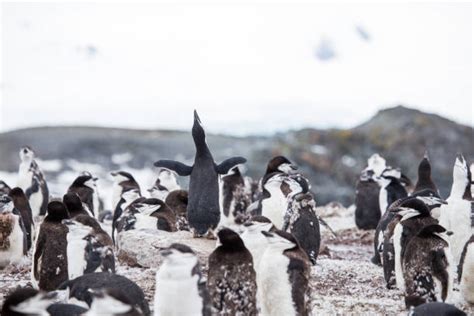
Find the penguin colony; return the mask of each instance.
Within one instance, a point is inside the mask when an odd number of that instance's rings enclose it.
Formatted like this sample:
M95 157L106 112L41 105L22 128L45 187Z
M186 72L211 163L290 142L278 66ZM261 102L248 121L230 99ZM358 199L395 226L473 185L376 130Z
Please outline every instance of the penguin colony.
M171 160L157 160L158 175L154 185L145 192L130 173L123 171L113 172L112 210L105 210L98 189L97 178L87 172L78 175L62 197L50 197L45 177L36 162L33 150L28 147L21 148L18 186L12 188L0 179L0 269L20 263L26 256L31 255L31 287L17 288L4 299L0 315L152 315L189 315L309 315L313 312L309 302L311 267L316 265L321 243L320 224L326 224L316 212L316 204L309 182L287 157L277 156L270 159L259 182L242 175L241 166L247 160L242 157L232 157L218 164L214 160L206 141L206 135L198 113L194 112L193 137L196 153L193 165ZM415 186L399 169L388 166L380 155L374 153L356 183L355 220L358 229L375 230L373 264L380 265L388 289L397 288L402 291L409 315L466 315L451 304L454 291L460 291L465 301L474 305L474 240L471 223L473 204L471 193L472 178L468 163L460 154L456 159L453 171L453 185L449 198L443 200L431 176L431 163L426 153L420 163ZM153 304L150 308L142 289L132 281L116 273L116 256L120 249L124 231L153 230L168 232L187 231L194 237L215 240L216 246L205 262L207 273L194 250L186 244L174 243L160 250L161 264L157 269ZM178 182L178 176L190 176L189 190L182 189ZM64 290L68 300L61 302L56 296ZM112 225L111 235L104 229L108 222Z

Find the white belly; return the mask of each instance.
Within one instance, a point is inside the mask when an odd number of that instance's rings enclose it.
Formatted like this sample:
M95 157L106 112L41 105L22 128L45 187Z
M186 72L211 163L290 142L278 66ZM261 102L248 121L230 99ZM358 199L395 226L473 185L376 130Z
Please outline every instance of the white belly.
M20 216L14 215L13 229L9 237L10 246L9 249L4 250L0 251L0 268L4 268L6 266L10 264L15 264L19 262L23 256L24 240L24 235L18 223Z
M402 267L401 247L400 243L402 231L402 225L398 223L395 227L393 235L393 239L395 258L395 270L396 284L398 289L402 291L406 290L405 289L405 285Z
M201 315L203 306L203 302L199 294L197 285L198 279L198 275L184 279L180 279L178 280L165 277L160 275L160 270L157 275L157 286L155 294L154 311L154 316L190 316Z
M85 249L87 242L82 238L85 236L72 233L68 233L67 238L67 247L68 269L68 273L69 279L73 279L82 275L83 275L87 265L85 258Z
M451 252L453 256L453 259L456 265L459 263L464 246L469 239L472 233L471 230L471 221L470 217L471 209L471 202L460 199L448 199L448 205L443 205L440 211L440 225L441 225L453 233L448 239L450 244Z
M280 194L276 193L272 193L272 195L270 198L262 200L262 215L270 219L275 226L280 229L282 228L284 219L284 215L287 209L287 200L285 196L280 192Z
M463 266L463 273L461 278L460 285L461 291L464 298L468 303L474 304L474 245L472 242L468 247L466 255Z

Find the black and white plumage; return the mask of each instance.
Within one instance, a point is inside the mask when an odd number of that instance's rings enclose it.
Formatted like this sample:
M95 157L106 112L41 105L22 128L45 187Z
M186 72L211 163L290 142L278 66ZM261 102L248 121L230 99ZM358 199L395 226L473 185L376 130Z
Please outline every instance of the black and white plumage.
M453 170L453 182L450 195L446 200L448 205L443 205L439 210L439 223L449 231L453 232L448 238L453 258L457 264L459 263L464 246L471 236L472 235L471 224L471 213L473 205L470 197L471 177L469 166L467 162L462 155L458 155L455 162Z
M176 190L182 190L177 180L177 174L173 171L165 168L161 168L158 172L158 177L153 187L148 190L152 198L156 198L164 201L169 193Z
M28 199L21 188L15 187L9 192L9 196L10 196L13 202L15 207L21 215L25 230L26 234L27 244L27 251L31 248L34 238L35 227L34 223L31 208Z
M42 290L50 291L54 290L63 282L68 279L67 235L68 229L66 225L62 224L62 220L70 218L66 206L61 202L57 201L53 201L48 204L47 213L39 228L39 231L33 253L32 274L32 281L34 286Z
M297 241L291 234L281 231L273 232L262 232L266 237L268 242L268 246L263 255L257 273L257 286L259 287L261 312L264 315L308 315L310 312L308 308L309 286L310 263L306 254L298 245Z
M66 281L57 288L61 290L69 289L69 299L83 304L87 307L91 307L96 291L100 291L106 289L115 289L120 291L126 295L132 306L144 315L150 315L149 307L142 289L134 282L123 276L106 272L97 272L95 273L85 274L75 279Z
M135 188L130 188L125 190L122 194L120 199L115 209L113 214L112 229L112 239L115 245L116 244L115 235L116 235L115 231L117 230L118 224L121 218L126 212L126 211L134 201L142 201L146 199L140 195L140 191Z
M140 316L144 315L141 311L137 309L127 295L127 293L121 290L113 288L104 288L106 289L94 290L92 291L93 299L90 308L83 316L100 316L104 315L113 316Z
M77 193L73 192L70 191L63 196L63 202L67 209L70 217L73 218L80 215L87 215L92 217L93 215L87 207L83 202Z
M263 216L256 215L252 217L243 223L243 229L240 236L244 243L247 249L251 252L253 259L255 269L259 267L260 260L268 245L268 242L266 238L262 233L262 231L271 232L277 230L269 219Z
M177 223L177 230L184 230L189 231L189 227L187 217L188 193L186 190L174 190L167 195L165 202L168 207L173 211L176 217Z
M218 238L219 242L217 248L210 254L208 264L209 270L207 283L212 303L220 315L257 315L256 291L257 293L256 274L254 267L253 259L251 254L238 234L232 230L227 228L223 228L218 233Z
M206 284L202 274L198 258L191 248L182 244L172 244L171 246L161 251L163 261L156 274L156 287L154 301L154 315L191 316L197 315L210 316L212 313L212 306Z
M72 192L77 194L82 202L87 205L88 210L89 209L93 216L97 218L99 214L100 200L98 194L96 180L97 182L97 178L95 178L91 175L81 175L75 179L68 189L68 193Z
M466 243L463 249L460 262L458 266L458 281L460 285L461 292L465 300L471 304L474 304L474 235L473 234L469 240Z
M402 175L400 170L391 168L383 171L380 177L376 180L380 186L379 197L379 208L381 212L382 216L387 210L390 205L397 200L403 198L407 197L407 192L401 180Z
M19 154L20 156L21 162L19 166L18 179L18 185L25 193L29 200L30 206L32 210L33 217L40 215L45 215L49 199L49 190L45 178L36 161L35 160L35 155L33 151L30 147L26 146L21 149Z
M129 173L124 171L119 171L115 172L110 173L113 178L112 197L112 206L115 210L122 197L123 193L132 190L136 191L141 196L140 186L133 176Z
M279 173L290 174L294 173L298 168L295 164L294 164L287 158L283 156L275 156L268 162L267 167L265 174L266 175L277 172Z
M439 302L431 302L429 303L425 303L418 306L410 310L408 316L467 316L467 314L459 309L453 305L445 303Z
M244 177L242 175L238 166L236 166L229 171L226 175L222 175L219 182L220 188L221 221L220 226L233 225L236 217L245 215L248 207L252 201L252 193L250 189L246 184Z
M2 180L0 180L0 195L8 195L11 189L7 183Z
M443 235L446 230L441 226L437 224L425 225L413 238L408 241L403 259L403 275L405 286L405 303L407 308L420 305L424 303L438 301L442 302L446 301L451 294L454 276L453 273L453 264L449 249L449 244Z
M68 278L73 279L86 273L101 272L108 272L115 273L115 262L113 248L113 243L110 237L101 227L94 217L86 215L79 215L71 219L62 221L68 227L67 242L68 270Z
M289 232L296 238L301 248L305 251L309 258L311 263L315 266L321 241L319 221L318 217L315 211L316 204L312 195L309 191L309 186L306 180L302 177L297 177L294 179L297 184L289 186L293 188L298 185L300 187L288 194L289 205L284 217L284 222L282 230Z
M19 288L7 296L3 305L1 312L2 316L38 315L62 316L66 315L71 316L80 316L88 310L76 305L69 304L55 303L56 292L41 292L32 288Z
M0 198L0 267L1 269L10 264L15 264L19 262L27 252L27 235L20 212L15 208L13 200L7 195L2 195Z
M192 130L192 134L196 150L195 159L192 167L176 161L166 160L157 161L154 165L158 167L166 168L174 171L181 176L190 176L189 189L189 195L187 211L187 216L190 228L192 230L195 237L200 237L205 236L213 238L215 229L219 223L220 219L218 174L225 174L236 165L245 163L246 159L242 157L236 157L230 158L217 165L216 164L206 142L205 133L198 115L194 110L194 122Z
M389 225L392 220L397 214L391 210L394 210L402 204L413 198L417 198L423 202L427 205L431 212L439 207L447 202L441 199L440 199L437 193L429 189L425 189L421 191L415 192L411 196L398 199L391 204L378 223L374 237L374 255L371 260L374 264L381 265L383 264L382 258L384 241L384 236Z

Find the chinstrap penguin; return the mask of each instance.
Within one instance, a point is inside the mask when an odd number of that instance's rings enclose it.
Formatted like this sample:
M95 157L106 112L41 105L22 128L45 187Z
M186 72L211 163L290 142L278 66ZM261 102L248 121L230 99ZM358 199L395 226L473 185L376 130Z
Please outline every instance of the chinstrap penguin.
M189 227L187 217L188 193L186 190L175 190L170 192L166 198L165 202L168 207L173 211L177 219L177 230L184 230L189 231Z
M203 128L197 112L194 110L194 122L192 130L192 134L196 150L195 158L193 166L189 166L179 162L170 160L161 160L154 163L155 167L163 167L174 171L181 176L190 176L189 187L189 195L187 211L187 217L189 225L195 237L199 237L206 236L210 238L214 238L214 231L220 220L219 194L218 175L227 174L230 169L236 165L245 163L246 159L242 157L236 157L230 158L217 165L216 164L206 142L205 132Z
M27 249L27 235L20 212L15 208L14 203L8 195L2 195L0 198L0 270L11 264L16 264L26 255Z
M63 202L67 209L70 217L73 218L80 215L87 215L93 217L93 215L88 208L85 207L85 205L82 201L78 194L74 192L67 192L63 197Z
M99 214L99 203L100 205L98 194L96 189L98 184L96 184L97 178L94 178L90 175L81 175L75 179L68 189L68 193L72 192L77 194L82 202L82 203L86 204L88 209L89 209L93 216L97 218Z
M10 191L9 195L13 201L15 207L21 215L23 223L25 228L27 241L27 249L28 251L31 247L34 239L35 227L34 223L31 209L27 198L22 189L17 186Z
M234 224L236 216L245 215L248 207L251 203L251 191L246 186L245 180L240 171L239 167L235 165L226 175L222 175L219 182L220 188L221 221L222 226Z
M136 191L141 196L140 186L133 176L129 173L124 171L119 171L115 172L110 173L113 178L112 197L112 206L115 210L118 204L122 197L122 194L127 191L132 190Z
M145 315L133 305L133 302L128 298L127 293L115 288L107 288L99 290L93 290L92 293L93 299L90 308L83 316L139 316Z

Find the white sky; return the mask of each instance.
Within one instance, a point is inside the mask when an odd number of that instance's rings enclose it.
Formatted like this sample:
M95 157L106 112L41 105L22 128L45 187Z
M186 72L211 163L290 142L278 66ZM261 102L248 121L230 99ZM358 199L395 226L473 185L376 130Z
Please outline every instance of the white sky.
M140 128L168 128L189 130L192 122L192 109L197 108L204 123L210 131L236 134L265 133L303 127L351 127L364 121L381 108L401 103L445 116L468 125L474 125L472 98L472 10L470 4L322 4L196 5L149 4L51 4L3 3L2 8L2 50L0 130L39 125L98 125ZM336 54L335 58L323 61L316 57L316 51L322 38L330 42ZM364 41L356 31L356 26L362 26L370 36L370 41Z

